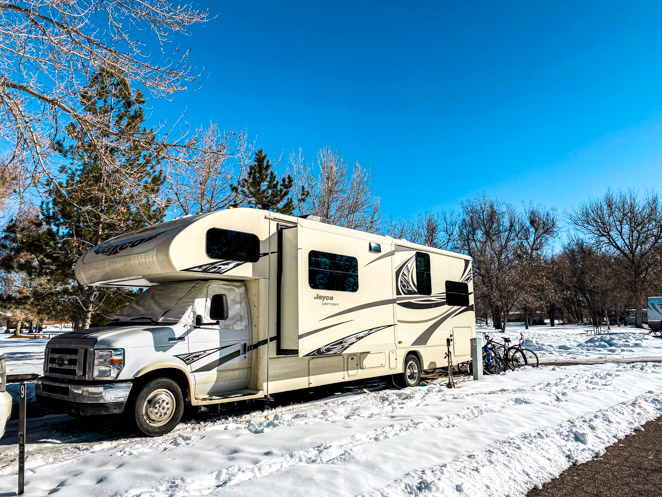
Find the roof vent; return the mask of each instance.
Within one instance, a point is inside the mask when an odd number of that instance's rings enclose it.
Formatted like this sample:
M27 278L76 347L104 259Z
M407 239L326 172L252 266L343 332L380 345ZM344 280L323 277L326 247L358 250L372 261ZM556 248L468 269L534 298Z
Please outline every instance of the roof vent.
M328 224L333 224L328 218L320 216L308 214L309 215L305 215L299 216L300 218L312 221Z

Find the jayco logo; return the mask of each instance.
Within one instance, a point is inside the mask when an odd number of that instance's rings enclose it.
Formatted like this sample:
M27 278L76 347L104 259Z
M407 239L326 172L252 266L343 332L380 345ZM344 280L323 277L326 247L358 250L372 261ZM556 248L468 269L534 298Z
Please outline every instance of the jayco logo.
M335 297L331 296L327 296L318 294L314 297L315 300L328 301L333 301Z
M150 236L116 243L103 244L94 249L94 253L98 255L112 256L117 254L120 252L129 248L134 248L159 236L162 232Z

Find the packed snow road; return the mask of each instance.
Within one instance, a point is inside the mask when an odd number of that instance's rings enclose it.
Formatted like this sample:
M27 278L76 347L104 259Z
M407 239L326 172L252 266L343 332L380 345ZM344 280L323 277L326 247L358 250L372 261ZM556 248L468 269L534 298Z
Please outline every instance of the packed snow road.
M495 496L520 495L561 473L568 465L588 460L647 421L662 414L662 363L528 368L478 381L462 381L455 390L446 389L442 381L404 390L388 389L272 409L250 411L182 424L173 433L157 439L135 438L118 423L95 429L94 423L81 427L67 416L52 416L31 420L32 443L28 448L26 495L162 496L235 495L367 496L458 495ZM15 490L16 446L1 445L0 452L0 493ZM7 436L0 442L8 444Z

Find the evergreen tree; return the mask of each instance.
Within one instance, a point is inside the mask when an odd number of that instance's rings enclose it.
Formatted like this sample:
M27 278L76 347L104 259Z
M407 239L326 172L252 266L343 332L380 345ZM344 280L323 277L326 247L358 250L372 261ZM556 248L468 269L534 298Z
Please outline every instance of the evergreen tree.
M290 174L284 175L279 181L266 154L261 149L256 152L254 162L249 166L249 170L246 176L238 181L237 185L231 185L232 192L239 198L237 204L267 210L275 211L284 214L292 214L294 210L294 200L289 196L293 185L293 179ZM301 194L306 195L305 188Z
M128 296L118 296L118 292L81 286L74 280L73 265L81 255L106 239L162 221L167 206L160 202L158 196L164 177L159 165L159 153L153 131L144 128L143 97L140 91L133 92L125 78L109 68L101 68L91 79L80 95L80 103L89 118L105 123L104 132L84 132L75 122L66 127L68 139L56 142L55 147L70 162L59 170L63 179L49 182L50 201L42 205L41 216L45 229L24 233L5 231L6 255L32 254L38 261L44 257L50 262L38 267L39 275L45 275L56 282L66 280L69 284L69 296L74 306L73 322L83 329L89 327L95 310L112 302L109 314L126 302Z

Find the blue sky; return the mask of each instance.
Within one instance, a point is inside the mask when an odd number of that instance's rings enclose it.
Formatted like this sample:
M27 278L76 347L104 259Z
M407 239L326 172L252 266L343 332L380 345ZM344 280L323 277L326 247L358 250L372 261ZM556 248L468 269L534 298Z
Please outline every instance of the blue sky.
M390 216L411 216L421 212L456 208L463 201L481 193L517 204L533 201L564 211L611 188L633 187L661 192L662 166L662 1L586 2L498 2L446 1L425 2L289 1L285 3L247 0L202 3L218 16L182 42L182 48L192 48L192 62L205 74L197 91L178 95L169 103L152 101L154 117L172 118L185 106L192 127L212 121L227 129L246 129L271 158L302 148L310 159L323 144L340 151L350 163L357 161L372 169L374 194L380 197L383 211Z

